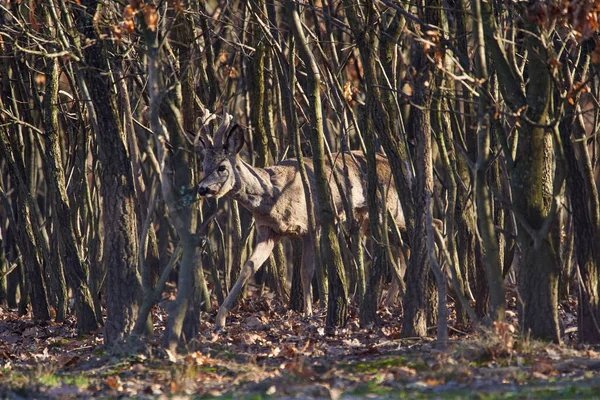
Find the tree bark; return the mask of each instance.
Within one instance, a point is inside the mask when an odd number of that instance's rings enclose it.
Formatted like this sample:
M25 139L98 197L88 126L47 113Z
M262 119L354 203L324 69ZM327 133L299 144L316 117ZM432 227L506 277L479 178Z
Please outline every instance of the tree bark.
M321 74L308 45L298 13L293 2L287 1L286 5L294 35L300 47L301 57L309 69L308 71L310 114L312 118L312 127L311 142L313 150L313 158L319 218L321 222L321 255L323 263L327 266L329 286L329 293L326 326L329 334L334 333L336 327L344 326L348 317L348 291L344 268L342 263L340 250L335 229L335 216L332 208L330 190L325 171L324 140L322 110L320 94Z
M94 28L93 15L101 3L95 0L81 1L87 11L83 12L79 29L93 44L83 50L86 65L80 65L87 84L98 122L97 140L98 144L98 156L103 170L100 177L103 200L103 221L106 234L104 245L104 261L107 273L105 286L107 314L105 326L105 343L110 344L123 340L133 329L137 316L141 295L141 278L137 269L138 243L134 185L130 161L116 103L116 99L110 77L113 73L111 69L119 66L110 64L107 55L108 45Z
M309 234L313 245L313 252L315 260L316 290L312 291L319 297L321 304L326 304L328 297L328 293L327 272L323 265L322 256L321 258L320 233L316 227L315 207L313 191L309 182L303 156L299 123L296 111L295 97L296 81L295 65L296 49L296 42L292 33L289 37L289 61L288 63L289 71L282 71L289 91L285 97L287 101L286 108L287 119L291 130L295 156L298 161L299 171L303 186L307 210ZM308 296L304 292L303 296ZM304 309L305 313L309 310Z
M402 337L427 336L427 305L433 303L430 297L433 293L428 289L429 269L429 249L427 237L427 196L433 196L433 172L431 138L431 120L430 113L434 81L431 72L431 66L428 60L422 43L416 41L413 45L411 61L414 72L412 83L413 89L412 103L414 104L410 118L410 130L414 135L416 142L415 164L416 180L413 193L415 208L415 223L413 233L411 237L411 255L406 275L407 288L404 300L404 315L401 333ZM423 15L426 21L434 17L432 13L440 10L426 9L424 3L419 3L419 15ZM430 315L438 314L430 312Z
M370 326L378 321L377 312L380 295L381 287L388 270L387 231L387 217L385 207L385 201L381 202L381 210L377 199L384 199L387 195L381 192L378 197L379 185L376 164L375 132L389 131L389 117L382 104L382 100L377 77L376 67L379 45L375 28L375 9L372 1L365 4L370 18L364 23L367 28L358 38L358 44L363 62L367 91L366 108L364 112L365 119L363 132L366 150L367 166L367 203L369 216L370 232L373 238L373 259L369 274L364 298L360 308L360 322L362 326ZM358 30L358 17L352 5L346 2L349 21ZM383 219L379 214L383 212Z
M414 51L412 64L416 72L416 76L413 82L413 102L416 106L411 111L410 127L415 136L416 142L415 168L416 172L416 186L413 193L415 206L415 224L413 234L411 238L411 255L406 276L407 288L403 303L404 307L404 315L401 335L404 337L427 336L426 313L427 295L426 290L429 268L429 255L426 224L427 206L426 199L428 194L433 192L433 172L431 146L431 134L430 115L431 95L429 83L432 82L430 69L422 45L414 44Z
M517 238L522 252L518 279L520 300L519 317L523 331L535 337L560 342L558 323L558 282L559 270L555 251L545 228L553 217L545 206L543 189L548 176L544 174L546 138L546 131L544 127L550 119L549 111L552 95L552 81L548 71L548 55L541 39L546 37L540 26L530 21L526 25L527 30L525 42L528 53L528 63L529 79L525 94L521 88L519 76L507 59L504 50L496 36L497 32L495 20L489 3L482 3L482 18L486 45L497 69L499 84L504 99L513 112L527 108L526 121L522 122L511 181L512 191L520 195L514 197L514 210L517 216L518 233Z
M494 220L493 209L487 179L487 172L490 161L489 153L491 141L489 107L487 100L487 95L490 91L491 86L489 80L485 51L485 45L483 27L481 15L481 0L475 0L474 6L475 10L474 25L473 29L476 34L476 76L482 81L479 87L478 122L478 154L476 170L476 197L479 231L482 238L482 244L485 249L484 262L488 287L490 295L490 316L493 321L503 321L505 311L504 284L502 276L502 267L500 263L498 242L494 228Z
M42 259L37 246L33 230L34 226L31 220L31 197L28 190L29 186L24 175L24 167L19 155L14 152L9 141L6 128L0 128L0 154L6 161L16 192L17 205L15 218L18 225L17 229L19 250L23 258L29 298L31 302L34 319L41 322L50 320L50 316L45 283L42 272ZM21 291L21 300L26 300L25 291ZM0 98L0 108L5 108Z
M91 293L87 284L87 270L77 245L78 240L71 224L72 219L71 209L67 195L64 171L59 142L58 103L58 66L56 60L49 60L46 72L46 90L44 98L44 109L45 113L44 124L46 132L44 162L47 183L49 190L53 210L52 217L58 233L60 257L65 273L67 282L73 293L78 330L79 334L87 334L97 329L102 321L102 317L95 314Z
M600 273L599 269L600 251L600 226L598 202L598 192L593 174L592 162L585 136L585 128L581 108L578 104L581 96L577 95L574 100L574 105L567 104L565 116L559 126L565 158L568 166L567 185L572 212L576 256L578 269L577 278L581 294L579 306L578 323L579 341L583 343L600 344ZM580 65L576 65L575 75L565 67L566 84L572 87L574 75L581 79L585 79L590 60L590 43L583 43L583 50L584 54L580 54ZM568 273L561 276L563 290L568 291L569 282Z

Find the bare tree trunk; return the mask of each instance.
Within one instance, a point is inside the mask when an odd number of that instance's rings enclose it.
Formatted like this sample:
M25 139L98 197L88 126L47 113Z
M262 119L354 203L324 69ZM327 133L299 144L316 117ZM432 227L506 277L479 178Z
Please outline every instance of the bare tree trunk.
M194 50L194 23L190 14L178 14L174 22L178 28L173 30L174 42L179 53L179 80L181 89L180 98L172 98L177 107L171 107L173 117L165 119L170 129L172 145L183 148L187 145L187 141L182 137L183 132L174 126L180 118L183 122L183 130L196 132L196 117L200 110L195 106L195 102L182 100L194 97L195 89L193 78L195 73L193 58ZM211 309L210 295L205 278L201 258L197 256L195 273L194 310L188 310L188 318L193 329L197 330L199 326L200 310L207 312ZM176 187L194 187L198 180L195 172L198 170L196 157L188 152L182 151L176 153L174 158L176 175ZM199 223L198 214L195 210L196 205L189 205L190 221L190 230L194 233ZM181 109L181 116L175 115L178 109ZM191 332L188 332L187 337L191 339Z
M44 123L46 132L45 139L46 150L44 157L44 162L46 174L45 178L48 184L53 211L53 221L58 232L59 248L62 264L64 268L67 282L73 293L78 327L78 331L83 334L91 332L97 329L102 320L102 316L96 316L90 291L87 282L87 270L77 245L77 239L71 223L72 219L70 207L65 184L65 177L59 144L58 103L58 66L56 60L49 60L46 72L47 80L44 101L45 116Z
M365 4L369 18L364 24L368 29L358 37L358 45L361 52L367 86L367 95L364 128L364 138L366 149L367 167L367 201L369 217L370 231L373 238L373 259L368 279L364 298L360 310L360 321L362 326L370 326L377 322L377 312L382 283L387 273L389 261L387 247L387 217L385 200L379 206L378 199L385 199L386 193L381 193L378 197L379 185L376 164L375 132L389 131L389 117L383 106L377 78L376 65L379 53L375 19L376 15L373 3L370 1ZM358 29L358 15L347 1L348 18L352 26Z
M286 110L288 122L291 130L295 153L303 186L307 210L309 232L313 246L313 252L315 259L315 270L317 286L317 290L315 290L319 297L321 304L325 304L328 297L328 293L326 269L324 269L321 255L320 234L316 226L314 196L308 178L303 156L299 124L295 104L296 73L295 66L296 49L294 36L290 34L289 41L290 45L289 60L289 71L282 71L286 79L289 92L286 97L287 103ZM309 292L301 294L306 298L312 300ZM306 313L311 313L313 309L307 310L306 307L303 311Z
M430 303L427 288L429 271L429 253L427 235L427 195L432 196L433 188L433 169L432 160L430 112L433 80L431 74L431 69L422 44L414 42L412 52L412 66L415 72L413 84L413 103L415 107L411 110L410 125L416 141L415 167L416 171L416 183L413 194L415 205L415 224L411 241L411 255L406 275L407 287L406 294L404 298L404 315L401 333L403 337L426 336L427 332L427 304ZM424 5L420 3L419 8L421 16L426 13Z
M583 343L600 344L600 273L599 269L600 251L600 227L598 193L593 173L591 156L585 139L585 128L581 108L578 104L581 96L577 95L574 100L574 105L567 105L566 113L569 117L563 119L559 126L565 158L568 166L567 185L571 204L575 245L575 251L577 262L577 278L581 293L578 317L578 323L579 341ZM564 75L568 78L566 84L569 88L574 84L573 79L586 79L590 59L591 43L583 43L582 55L580 53L580 65L576 65L575 74L567 70ZM569 282L568 274L561 274L562 291L568 291ZM563 68L567 69L568 63Z
M477 77L482 81L479 88L478 129L478 154L476 174L476 198L479 230L485 250L484 262L490 295L490 316L493 321L503 321L505 305L504 290L504 284L502 276L502 267L500 263L498 243L494 228L494 218L487 178L487 172L490 161L489 151L491 142L490 129L489 105L486 99L491 87L488 74L485 52L483 25L481 15L481 0L475 0L475 8L474 29L477 41L476 56Z
M528 52L528 71L532 71L525 93L522 89L518 73L513 70L513 65L509 63L497 34L496 23L489 3L482 3L482 16L485 42L497 69L499 84L504 99L512 110L516 112L527 107L526 119L521 127L511 183L513 193L519 193L514 199L514 212L517 217L518 231L517 237L522 253L519 272L520 318L522 329L533 336L560 342L558 323L558 282L559 270L555 251L549 239L550 226L556 215L556 208L554 203L550 213L544 203L544 184L549 177L544 174L546 133L544 126L548 124L553 85L548 68L548 55L541 40L546 34L541 27L532 22L526 24L525 44ZM505 155L512 158L510 154Z
M475 300L471 290L471 285L476 281L472 279L476 270L482 266L482 252L477 244L476 229L476 212L471 188L472 182L471 171L465 156L460 154L460 148L466 150L468 158L473 160L476 156L476 144L474 126L476 127L473 94L462 85L456 85L455 94L459 100L447 100L452 114L448 131L452 136L446 140L454 171L455 179L457 183L456 204L454 215L456 222L456 245L458 256L458 262L457 266L463 278L463 289L468 299ZM450 0L449 22L455 24L456 38L461 38L457 43L458 53L463 56L460 60L463 68L470 68L469 61L464 59L469 52L468 41L470 29L467 28L471 4L465 0ZM458 316L460 322L467 322L460 318L464 313Z
M6 307L8 295L7 290L7 276L9 272L9 264L6 257L6 242L3 238L5 234L5 230L1 223L0 226L0 289L0 307ZM6 217L0 214L0 221L5 220L6 222ZM0 179L0 189L1 187L1 177Z
M326 326L329 334L334 333L335 327L344 326L348 317L348 291L344 268L341 259L341 254L335 228L335 216L332 208L330 190L327 177L325 173L324 140L321 100L320 96L321 74L307 42L298 12L293 2L287 1L286 7L294 35L300 46L301 55L304 62L309 67L309 91L308 95L311 106L312 128L311 142L313 149L313 157L318 207L318 213L321 223L321 257L328 270L329 292L327 318Z
M24 167L19 155L14 152L9 141L6 128L0 128L0 154L7 164L16 191L17 211L15 218L18 225L18 245L24 264L29 297L31 302L34 319L47 322L50 318L45 282L42 273L42 258L38 250L33 230L34 226L31 220L31 212L29 186L24 175ZM21 300L27 299L25 291L21 291ZM5 108L0 98L0 108Z
M264 113L265 103L265 69L266 47L265 40L259 28L255 26L253 40L256 50L250 62L251 78L250 92L251 108L251 120L253 137L252 142L254 150L257 154L257 159L254 161L256 166L262 168L266 167L269 157L268 139L265 124L265 117ZM258 0L258 7L261 14L264 7L264 0Z
M426 196L433 191L433 172L431 148L431 130L429 109L431 102L431 96L429 84L431 77L429 66L423 49L420 45L414 44L413 65L417 74L414 84L413 101L416 106L411 112L411 128L417 142L417 146L415 159L416 177L416 185L414 193L415 209L415 224L411 244L412 251L407 271L407 288L403 303L404 307L404 314L402 332L402 337L426 336L426 308L427 296L426 289L429 270L429 257L427 237L426 214Z
M382 99L382 107L378 107L379 114L376 120L381 126L377 126L377 133L389 161L406 223L406 227L409 238L412 238L415 214L413 193L414 181L414 173L405 130L395 94L396 88L392 86L395 70L393 63L398 41L405 25L402 15L396 11L389 25L381 35L380 60L384 75L376 84L386 87L377 98ZM399 2L405 6L410 2L404 0Z
M184 146L182 120L176 100L177 93L162 93L164 87L160 67L160 57L157 27L145 26L143 31L148 51L148 72L150 100L150 125L157 137L156 144L157 148L156 153L161 175L160 180L163 199L166 202L169 214L177 231L182 249L182 257L180 263L177 298L170 306L163 344L174 352L182 336L189 342L196 334L199 326L200 306L208 300L199 294L204 293L202 269L195 269L197 258L196 241L193 234L197 224L196 213L193 209L193 204L188 196L189 188L193 183L194 175L189 166L189 157L186 152L178 152L170 156L166 147L167 135L159 116L164 118L174 149Z
M85 69L81 66L97 116L98 126L97 138L98 146L98 155L103 170L100 176L103 199L103 220L106 237L104 244L104 262L107 270L106 283L106 295L107 317L105 325L105 342L108 344L123 340L132 330L136 321L141 294L141 278L137 269L138 243L134 185L130 160L111 82L109 78L113 73L112 69L119 66L110 65L107 55L106 43L98 35L94 28L93 14L84 11L81 21L80 32L94 44L85 48L84 53L86 64ZM96 0L87 0L82 2L88 12L94 12L99 5ZM114 10L106 9L107 14Z

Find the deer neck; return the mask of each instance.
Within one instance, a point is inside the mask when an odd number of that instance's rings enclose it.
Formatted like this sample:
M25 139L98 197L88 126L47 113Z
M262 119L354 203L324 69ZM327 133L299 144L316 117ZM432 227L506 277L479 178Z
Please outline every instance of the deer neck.
M235 168L236 182L232 190L231 197L236 200L244 207L254 214L267 214L272 206L274 189L271 181L269 172L261 168L251 166L238 157Z

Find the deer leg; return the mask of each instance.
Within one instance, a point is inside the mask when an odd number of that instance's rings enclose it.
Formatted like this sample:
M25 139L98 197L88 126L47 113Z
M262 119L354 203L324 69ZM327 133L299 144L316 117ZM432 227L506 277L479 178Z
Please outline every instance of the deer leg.
M235 304L243 288L248 281L254 274L264 263L268 258L279 239L270 229L258 227L258 242L252 254L243 266L238 279L229 294L220 307L216 319L216 327L224 327L226 323L226 317Z
M314 247L309 234L303 238L303 249L302 253L303 261L303 265L301 273L301 277L303 289L303 294L304 312L306 316L312 316L312 307L311 284L315 268L315 260Z

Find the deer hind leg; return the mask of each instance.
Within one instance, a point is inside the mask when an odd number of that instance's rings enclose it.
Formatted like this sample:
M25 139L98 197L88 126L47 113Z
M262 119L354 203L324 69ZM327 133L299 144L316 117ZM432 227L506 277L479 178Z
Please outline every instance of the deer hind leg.
M229 294L220 307L216 319L216 327L224 327L226 323L226 317L235 304L243 288L248 281L254 274L261 267L271 254L275 244L279 241L279 237L269 229L258 227L258 242L252 254L243 266L238 279Z
M394 273L393 272L392 284L387 294L383 304L387 307L391 307L394 306L398 298L403 298L406 291L406 286L404 279L406 273L408 260L410 255L410 250L401 241L395 242L390 246L396 251L392 251L393 258L396 263Z
M303 291L303 296L304 312L306 316L312 316L312 307L311 284L315 268L315 257L314 246L310 237L310 235L305 235L303 239L302 259L303 263L302 267L301 276Z

